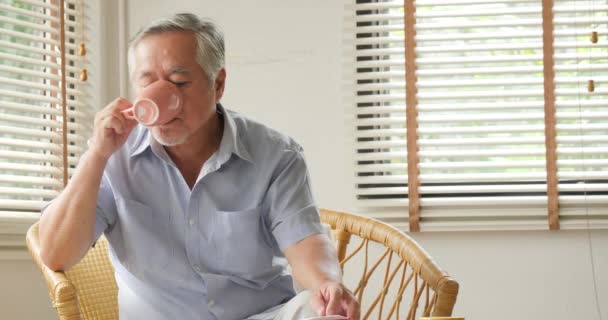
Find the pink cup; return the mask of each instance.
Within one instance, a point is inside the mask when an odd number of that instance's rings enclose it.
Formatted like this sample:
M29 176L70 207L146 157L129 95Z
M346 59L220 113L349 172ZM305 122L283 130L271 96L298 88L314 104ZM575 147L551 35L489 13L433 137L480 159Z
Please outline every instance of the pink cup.
M174 119L177 114L181 111L182 105L182 97L180 92L174 84L165 80L158 80L144 88L140 93L131 108L121 111L128 119L134 119L146 126L162 125Z

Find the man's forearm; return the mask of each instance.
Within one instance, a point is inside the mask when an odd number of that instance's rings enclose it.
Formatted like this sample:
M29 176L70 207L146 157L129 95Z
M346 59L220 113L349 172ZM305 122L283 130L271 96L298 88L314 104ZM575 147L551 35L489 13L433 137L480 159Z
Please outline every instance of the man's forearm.
M44 212L40 220L39 229L39 235L41 243L41 259L50 268L54 270L64 270L76 263L83 257L92 243L94 230L96 205L101 180L107 160L91 152L87 152L82 157L70 182L58 197Z
M285 253L291 266L293 275L297 283L308 289L315 290L322 284L329 281L339 283L341 282L341 272L335 249L333 245L326 235L322 234L317 234L308 237L287 249Z

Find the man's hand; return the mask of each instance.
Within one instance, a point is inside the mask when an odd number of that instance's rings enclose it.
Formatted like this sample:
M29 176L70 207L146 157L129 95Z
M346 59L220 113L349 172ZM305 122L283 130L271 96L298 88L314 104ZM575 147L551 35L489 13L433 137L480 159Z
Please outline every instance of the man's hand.
M360 307L358 302L352 293L340 283L332 282L324 282L318 289L314 290L311 299L312 308L321 316L330 315L342 315L348 317L349 320L359 320Z
M129 108L132 104L124 98L117 98L96 114L95 116L93 137L90 144L90 151L100 157L107 159L118 149L125 143L130 133L137 124L137 122L124 116L121 112Z
M285 254L292 268L293 275L298 284L311 291L312 295L310 299L310 303L313 310L321 316L330 315L340 315L348 317L349 320L359 320L360 307L358 302L351 292L340 282L341 275L340 267L335 249L332 243L325 234L314 234L292 245L285 250Z

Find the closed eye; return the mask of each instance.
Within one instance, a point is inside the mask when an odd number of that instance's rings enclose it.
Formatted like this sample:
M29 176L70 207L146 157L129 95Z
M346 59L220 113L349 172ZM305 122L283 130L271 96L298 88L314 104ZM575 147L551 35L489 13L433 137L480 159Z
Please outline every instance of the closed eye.
M188 84L190 82L179 82L171 81L172 83L178 87L182 87Z

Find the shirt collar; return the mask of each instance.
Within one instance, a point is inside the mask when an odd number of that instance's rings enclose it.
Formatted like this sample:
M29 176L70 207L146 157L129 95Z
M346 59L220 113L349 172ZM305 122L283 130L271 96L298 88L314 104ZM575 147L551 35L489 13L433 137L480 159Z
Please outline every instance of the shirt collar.
M150 147L151 143L151 138L149 135L148 129L142 126L143 125L137 125L139 126L135 129L139 131L137 134L137 137L135 138L135 142L132 149L133 150L130 154L131 157L134 157L142 153Z
M251 155L241 139L239 134L237 125L230 111L226 110L222 105L218 103L217 106L217 112L223 116L224 122L224 128L223 133L222 140L220 144L220 154L224 151L236 154L237 156L246 161L253 162Z
M224 123L223 133L219 148L217 153L218 153L219 158L229 158L230 154L234 153L235 154L242 159L251 162L253 162L250 154L239 135L238 129L234 119L229 111L226 110L221 104L217 104L216 107L217 112L222 116ZM141 154L149 148L153 142L153 137L145 127L141 132L136 139L133 150L129 156L134 157Z

